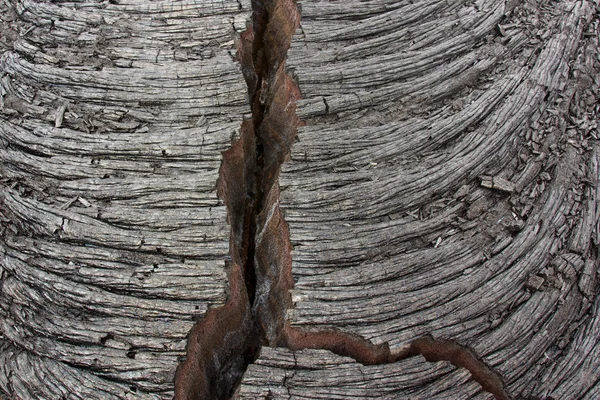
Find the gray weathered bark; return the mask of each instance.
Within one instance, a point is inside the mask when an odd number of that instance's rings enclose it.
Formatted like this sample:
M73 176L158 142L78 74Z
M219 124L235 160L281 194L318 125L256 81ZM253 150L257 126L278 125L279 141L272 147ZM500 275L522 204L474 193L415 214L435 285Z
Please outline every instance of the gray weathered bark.
M263 212L257 218L256 247L264 246L261 233L280 206L288 228L294 286L286 323L303 331L344 331L396 349L425 334L466 345L501 375L508 391L515 398L593 399L600 397L600 298L598 294L598 186L600 147L598 140L599 10L598 1L503 1L298 0L302 20L292 40L285 67L302 95L295 112L302 122L293 145ZM251 24L251 1L156 1L130 0L54 2L7 0L0 4L0 179L0 395L12 399L50 399L173 398L175 370L186 354L186 339L193 324L228 299L227 265L231 257L232 233L248 228L235 225L216 189L223 153L239 138L242 121L255 119L248 96L248 73L235 57L240 36ZM466 371L446 362L428 363L418 356L390 364L368 366L325 350L266 347L246 372L235 396L242 398L452 398L490 398ZM258 277L257 299L271 288ZM280 346L276 334L262 342Z
M295 287L293 309L287 313L293 326L311 330L333 328L357 333L376 343L389 342L393 349L426 332L470 346L503 376L509 392L520 398L593 399L600 396L600 306L597 287L598 203L598 33L597 2L567 1L554 2L454 1L393 2L385 1L329 3L302 1L302 24L289 52L288 65L304 97L298 104L298 114L305 122L281 175L281 205L290 230ZM275 398L489 398L465 371L446 363L430 364L417 357L391 365L366 366L318 349L295 353L282 349L263 349L261 356L247 371L241 392L246 399L272 394Z
M2 117L0 127L2 168L1 211L3 220L0 307L0 388L15 398L172 398L174 369L185 354L186 336L197 318L226 300L224 261L228 259L229 233L226 211L215 190L222 152L229 148L248 109L246 84L235 58L234 38L245 29L250 16L250 1L209 2L183 1L145 2L136 0L108 2L45 2L19 1L2 3Z

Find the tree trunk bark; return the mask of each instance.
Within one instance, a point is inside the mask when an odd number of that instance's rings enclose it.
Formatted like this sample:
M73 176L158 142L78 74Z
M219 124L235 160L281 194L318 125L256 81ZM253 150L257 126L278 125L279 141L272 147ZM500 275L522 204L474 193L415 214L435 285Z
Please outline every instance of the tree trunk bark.
M550 3L489 1L468 2L332 2L302 1L302 24L293 40L286 63L302 94L296 114L304 121L280 178L281 204L290 232L294 280L293 305L287 316L292 326L312 331L334 329L355 333L377 344L387 342L393 350L426 333L466 345L501 375L508 392L515 398L592 399L600 396L599 332L600 322L597 277L598 213L598 34L597 3L576 1ZM394 364L366 366L324 350L293 351L265 347L257 361L248 368L240 391L242 398L415 398L490 398L466 372L446 362L431 364L417 356Z
M185 355L186 338L195 321L203 317L209 308L223 304L228 296L224 263L229 257L229 229L225 207L215 191L222 154L239 133L243 116L248 114L247 88L235 54L234 38L245 29L251 14L249 1L202 2L186 1L131 1L65 2L14 1L2 3L2 117L0 127L3 184L0 195L2 219L0 386L10 399L52 399L173 398L173 378L178 363Z
M126 0L53 2L6 0L0 5L0 109L0 399L187 399L202 398L283 399L452 398L596 399L600 396L600 298L598 294L598 184L600 157L598 130L600 71L598 1L503 1L293 0L155 1Z

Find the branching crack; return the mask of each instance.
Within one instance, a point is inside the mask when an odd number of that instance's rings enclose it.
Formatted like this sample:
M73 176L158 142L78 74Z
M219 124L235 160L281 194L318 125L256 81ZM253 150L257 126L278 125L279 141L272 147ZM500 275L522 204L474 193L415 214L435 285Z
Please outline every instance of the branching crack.
M299 89L285 70L285 62L293 34L299 26L299 12L294 0L253 0L252 26L241 34L237 55L247 84L253 120L243 122L240 137L224 155L219 176L218 191L227 208L231 228L230 247L231 259L227 266L230 292L227 304L211 311L193 327L188 337L187 358L178 368L175 379L175 399L229 399L235 392L248 365L258 357L261 346L286 347L291 350L312 349L327 349L339 355L348 356L365 365L390 363L421 354L428 361L445 360L470 371L474 379L498 399L509 399L499 375L478 358L474 351L451 341L424 336L392 351L387 343L376 345L357 335L335 330L309 332L292 326L286 317L288 309L292 308L291 290L294 286L291 264L291 247L288 228L279 206L279 175L281 166L289 156L300 121L296 114L296 102L300 97Z

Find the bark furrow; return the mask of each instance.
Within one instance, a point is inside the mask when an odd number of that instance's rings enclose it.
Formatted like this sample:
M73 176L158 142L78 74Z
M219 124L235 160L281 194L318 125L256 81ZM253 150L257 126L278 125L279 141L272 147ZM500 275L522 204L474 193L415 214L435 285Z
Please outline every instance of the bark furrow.
M230 296L225 306L212 310L193 328L188 340L186 361L179 366L175 381L175 396L179 399L225 399L231 397L240 381L247 365L256 358L261 345L274 345L281 342L280 338L286 313L291 304L289 290L292 286L289 253L289 238L278 205L278 178L280 167L290 151L299 121L295 114L295 103L299 96L297 88L285 71L285 61L292 35L298 25L299 17L294 1L253 1L252 25L241 35L237 54L248 88L252 118L242 124L241 136L223 156L218 185L219 194L227 207L231 231L230 246L231 262L228 268Z

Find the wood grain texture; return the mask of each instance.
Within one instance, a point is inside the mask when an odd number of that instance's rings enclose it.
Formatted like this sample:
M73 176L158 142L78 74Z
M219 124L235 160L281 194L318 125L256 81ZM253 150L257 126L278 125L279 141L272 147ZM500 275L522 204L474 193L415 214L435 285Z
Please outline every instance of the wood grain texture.
M0 391L15 399L80 399L173 398L173 374L185 351L186 338L195 320L227 299L225 264L229 257L230 230L225 209L215 190L223 151L229 148L249 110L246 85L239 66L235 61L235 41L250 19L250 1L172 1L51 2L25 1L4 2L0 7L0 89L1 93L0 142L0 214L2 239L0 245Z
M598 295L598 182L600 158L598 139L598 3L590 0L536 1L298 0L302 17L282 72L271 76L255 90L274 131L257 134L268 146L279 147L282 127L295 128L293 111L304 121L284 169L264 167L281 185L264 194L269 205L256 216L257 262L275 271L272 280L289 278L278 274L275 256L286 251L289 228L294 289L286 323L305 331L342 330L401 351L409 341L427 334L467 345L500 373L515 398L595 399L600 396L600 299ZM235 300L224 314L215 308L231 298L224 267L246 226L231 227L216 188L223 153L240 134L241 120L251 119L244 70L234 59L236 37L249 26L250 0L112 1L57 1L7 0L0 6L0 397L23 399L172 399L174 370L185 354L186 337L197 319L234 325L238 313L251 320ZM324 350L290 350L264 347L258 360L248 368L236 397L253 399L490 398L467 372L444 362L428 363L417 357L386 365L364 365ZM278 319L289 293L267 289L268 279L257 284L258 296L269 295ZM222 335L215 329L213 343L236 343L250 335ZM277 330L264 318L265 342L278 344ZM269 67L282 65L285 51L273 46ZM249 171L232 171L231 193L244 193L234 182ZM277 28L271 29L263 46L282 41ZM203 344L204 329L195 330L196 344ZM268 154L280 163L285 150ZM247 201L236 195L228 199L233 205ZM290 18L280 6L271 13ZM286 101L266 99L274 93Z
M340 329L397 348L424 334L455 340L474 349L486 362L501 373L513 397L594 399L598 392L598 310L597 211L598 24L593 1L567 1L552 3L525 1L508 7L504 1L356 1L330 2L299 0L302 19L288 55L287 66L302 94L297 113L305 122L280 177L281 205L291 235L294 308L287 313L292 325L307 330ZM264 348L257 362L249 367L240 390L240 398L359 398L489 398L466 372L444 363L429 364L417 358L390 365L366 366L325 351Z

